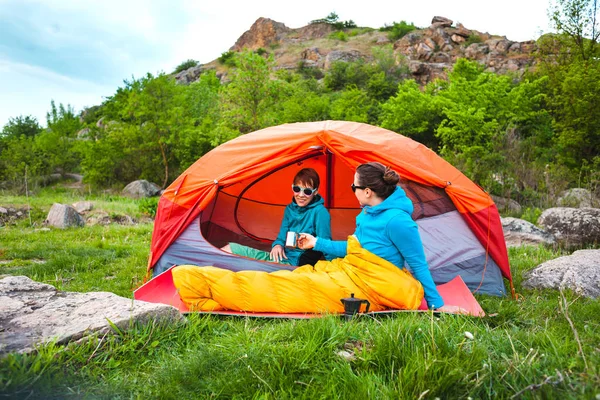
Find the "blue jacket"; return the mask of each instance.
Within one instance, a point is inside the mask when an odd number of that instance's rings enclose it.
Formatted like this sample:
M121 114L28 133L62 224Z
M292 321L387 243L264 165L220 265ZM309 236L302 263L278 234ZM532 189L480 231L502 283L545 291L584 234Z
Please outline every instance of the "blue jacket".
M323 198L317 194L311 203L303 207L298 206L294 200L286 207L278 236L271 246L280 245L284 247L285 253L292 265L298 265L299 259L304 250L294 248L285 247L286 236L288 231L299 233L308 233L314 236L331 239L330 215L328 211L325 207Z
M414 277L421 282L424 289L424 295L429 308L438 308L444 305L443 300L438 292L428 267L417 225L412 218L413 206L411 201L406 195L402 188L397 187L393 194L378 205L371 207L366 206L356 218L356 230L354 234L358 239L363 248L401 268L407 263ZM319 236L314 249L338 257L345 257L347 249L347 241L334 241Z

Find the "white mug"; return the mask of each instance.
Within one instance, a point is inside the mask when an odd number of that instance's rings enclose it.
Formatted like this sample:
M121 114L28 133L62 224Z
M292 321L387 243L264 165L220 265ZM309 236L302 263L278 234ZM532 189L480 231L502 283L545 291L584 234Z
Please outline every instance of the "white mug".
M295 232L290 232L292 231L288 232L287 233L286 240L286 244L285 242L286 247L296 247L297 245L298 234Z

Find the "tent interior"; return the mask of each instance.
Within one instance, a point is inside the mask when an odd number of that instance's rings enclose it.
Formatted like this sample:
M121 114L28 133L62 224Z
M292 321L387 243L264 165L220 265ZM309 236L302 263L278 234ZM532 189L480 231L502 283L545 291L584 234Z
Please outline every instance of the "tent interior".
M314 168L319 174L321 182L319 191L331 216L332 239L344 240L355 231L355 219L361 209L350 187L353 182L354 168L341 157L321 149L315 151L286 165L281 165L263 176L257 176L220 188L213 200L164 253L157 264L160 272L173 265L190 264L219 266L234 270L250 269L275 270L281 268L272 263L249 260L234 260L231 255L226 254L219 249L230 241L269 251L279 231L285 207L293 200L291 186L295 175L301 168ZM417 222L432 275L436 284L446 283L457 275L461 276L471 291L496 295L505 295L504 282L499 268L465 222L443 188L428 186L402 179L400 184L414 205L413 219ZM244 266L238 261L245 261Z

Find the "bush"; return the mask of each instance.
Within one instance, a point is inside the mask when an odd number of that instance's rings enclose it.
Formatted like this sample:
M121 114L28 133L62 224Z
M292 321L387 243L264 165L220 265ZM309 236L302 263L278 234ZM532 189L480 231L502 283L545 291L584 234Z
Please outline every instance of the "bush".
M336 32L332 32L328 37L330 39L339 40L344 42L348 40L348 35L343 31L334 31Z
M189 59L185 61L178 65L173 73L176 74L198 65L198 61L191 59Z
M231 51L227 51L227 52L222 53L218 60L221 64L232 67L236 67L235 52Z
M388 37L391 41L395 41L401 38L410 32L416 29L416 26L412 23L408 23L404 21L398 22L393 22L391 26L386 25L378 30L385 32L389 32Z
M542 213L541 209L536 207L530 208L528 207L523 210L521 217L521 219L525 220L535 225L537 222Z
M481 43L482 41L481 37L478 35L473 33L471 34L470 34L464 43L464 46L467 47L475 43Z
M149 216L155 218L159 199L159 197L148 197L146 198L142 198L138 200L138 208L141 213Z

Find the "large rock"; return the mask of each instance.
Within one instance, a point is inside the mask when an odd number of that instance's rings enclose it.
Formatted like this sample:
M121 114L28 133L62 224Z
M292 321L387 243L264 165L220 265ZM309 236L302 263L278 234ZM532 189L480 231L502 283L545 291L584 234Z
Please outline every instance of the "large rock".
M538 219L538 225L554 235L558 241L562 242L565 246L581 246L592 245L600 243L600 209L590 208L569 208L557 207L545 210Z
M271 20L271 19L261 17L255 21L255 22L248 31L244 32L238 39L235 44L230 50L235 51L240 51L244 49L256 50L260 48L267 49L271 45L279 43L291 29L286 26L282 23Z
M54 226L59 228L63 228L84 226L85 222L82 216L77 212L75 208L69 205L54 203L51 208L48 214L47 218L45 222L47 225Z
M600 259L600 250L580 250L575 252L569 256L565 256L545 262L525 274L526 279L523 283L523 286L529 288L546 288L559 289L568 288L584 296L592 298L596 298L600 296Z
M574 188L565 191L561 193L561 196L557 200L557 205L564 207L587 208L600 206L600 201L594 197L592 193L588 190L583 188Z
M93 203L89 201L80 201L78 202L72 204L72 205L75 210L79 213L85 213L93 210Z
M138 180L130 183L123 189L122 193L127 196L135 198L152 197L160 194L161 190L159 186L153 183L149 182L145 180Z
M506 218L501 218L504 235L507 247L516 247L524 245L537 245L541 244L548 245L553 245L557 242L553 235L539 228L530 222L516 218L508 217Z
M352 62L357 61L364 57L359 51L352 49L348 50L334 50L327 54L324 65L325 70L330 69L333 63L338 61L345 62Z
M92 334L102 334L112 330L108 320L120 329L127 329L131 323L138 322L143 323L154 320L169 321L179 321L183 319L177 308L167 305L135 301L106 292L75 293L57 291L53 286L36 282L24 276L10 277L0 279L0 333L0 355L10 352L28 353L34 350L35 346L53 341L62 344L81 339Z

